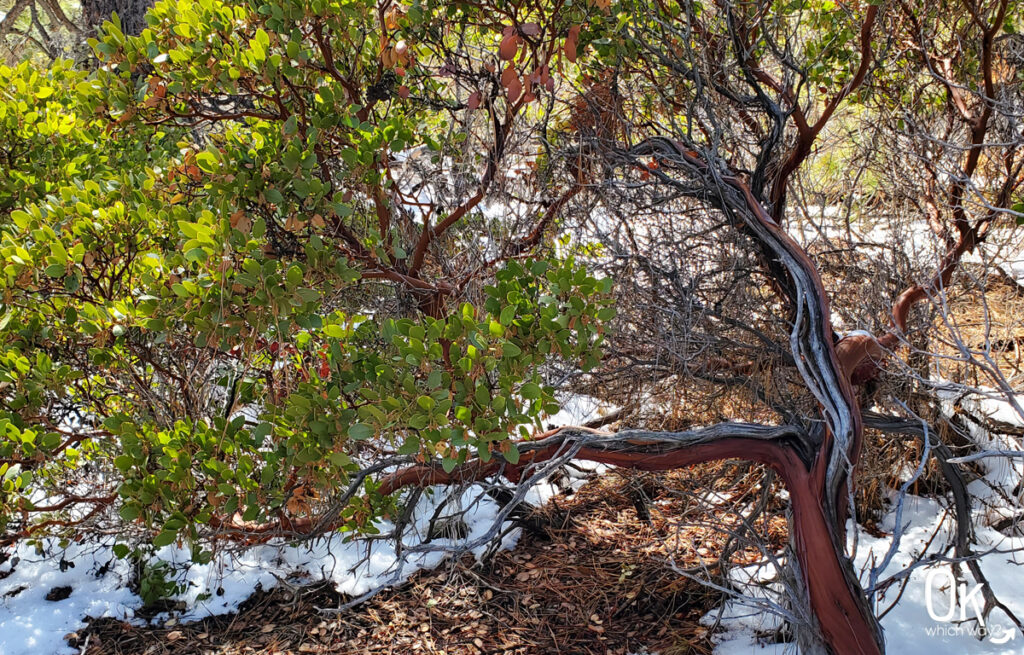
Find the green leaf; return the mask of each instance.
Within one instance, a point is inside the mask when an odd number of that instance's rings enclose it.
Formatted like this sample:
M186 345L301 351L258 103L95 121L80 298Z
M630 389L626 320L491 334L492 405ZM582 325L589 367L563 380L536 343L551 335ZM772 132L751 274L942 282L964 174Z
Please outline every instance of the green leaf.
M212 153L208 151L203 151L198 153L195 158L197 166L202 170L208 173L214 173L217 169L218 163L218 158Z
M541 397L542 393L542 390L540 386L534 383L527 383L522 386L520 393L523 398L533 400Z
M340 467L346 467L350 465L352 461L350 457L347 454L339 452L332 452L327 458L333 465Z
M414 435L410 435L397 450L397 453L401 455L411 455L420 451L420 441L418 437Z
M9 213L11 218L17 226L23 230L28 228L32 220L32 216L26 212L21 210L14 210Z
M363 440L370 437L375 433L372 427L363 423L355 423L350 425L348 431L348 436L355 440Z
M282 125L282 132L285 136L289 136L294 135L297 131L297 118L295 114L291 114Z
M153 545L158 548L166 546L174 543L177 537L176 532L160 532L152 541Z
M513 465L518 463L520 458L520 454L515 444L509 441L504 443L502 451L504 459Z
M482 407L488 407L491 395L489 390L484 383L478 383L474 393L474 398L478 405Z
M417 398L417 404L424 410L430 412L436 405L436 401L429 396L422 395Z

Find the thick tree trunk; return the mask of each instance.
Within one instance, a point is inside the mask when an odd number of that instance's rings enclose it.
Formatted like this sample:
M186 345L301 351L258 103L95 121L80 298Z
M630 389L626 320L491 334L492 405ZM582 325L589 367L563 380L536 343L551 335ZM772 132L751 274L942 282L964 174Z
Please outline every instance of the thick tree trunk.
M82 0L82 17L87 32L94 34L104 22L111 19L112 13L116 12L121 22L122 31L127 35L138 35L146 27L145 14L153 5L153 0Z
M712 449L704 454L713 459L737 457L762 462L777 471L786 483L792 502L792 541L808 603L817 620L820 636L829 650L838 655L880 653L885 649L881 630L845 551L845 525L848 512L848 490L861 450L863 429L859 403L833 340L828 296L814 262L765 210L743 179L724 170L720 162L708 161L697 152L667 139L651 139L620 155L622 165L646 169L638 158L653 156L663 164L652 172L679 192L700 199L721 211L758 246L763 263L775 280L781 299L788 304L791 319L790 348L803 380L820 405L824 429L781 448L779 443L763 442L742 452L731 453L722 442L703 445L694 450ZM677 465L693 464L678 460Z

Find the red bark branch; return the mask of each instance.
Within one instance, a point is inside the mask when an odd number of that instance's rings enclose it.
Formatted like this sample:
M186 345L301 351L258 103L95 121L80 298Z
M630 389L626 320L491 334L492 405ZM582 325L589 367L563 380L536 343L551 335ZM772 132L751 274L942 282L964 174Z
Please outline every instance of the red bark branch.
M825 108L813 126L799 130L798 141L781 167L771 188L769 196L772 217L777 222L783 222L786 188L790 177L810 154L815 140L844 99L861 85L866 77L873 59L873 52L871 48L871 35L878 11L878 5L871 5L866 12L860 31L860 63L854 75L826 104ZM794 114L803 122L803 111Z
M822 501L824 466L815 466L809 469L797 451L782 439L726 436L665 451L657 441L627 440L630 450L611 450L590 446L582 446L572 458L646 471L667 471L718 460L737 459L766 465L779 474L791 495L794 549L811 607L818 619L824 639L837 655L855 655L880 654L881 650L876 640L873 626L865 622L864 607L858 597L849 591L851 583L838 555L842 550ZM380 488L381 493L389 494L403 487L472 482L484 479L504 468L505 476L514 482L518 481L524 469L563 453L565 444L560 442L524 454L517 466L494 460L488 463L471 462L448 473L435 466L421 465L406 468L384 479ZM572 427L559 430L568 437L574 434Z

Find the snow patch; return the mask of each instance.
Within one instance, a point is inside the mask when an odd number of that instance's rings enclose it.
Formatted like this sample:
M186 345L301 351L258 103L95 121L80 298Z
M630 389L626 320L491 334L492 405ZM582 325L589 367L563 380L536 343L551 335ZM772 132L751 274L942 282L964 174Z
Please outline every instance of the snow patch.
M561 409L557 413L547 416L543 420L543 424L551 429L566 426L581 426L588 422L600 419L611 414L621 408L589 396L578 394L557 394L556 398Z
M141 599L127 588L131 573L129 564L114 557L110 542L98 544L72 544L62 552L55 539L42 540L40 552L32 544L20 543L9 553L10 557L0 568L0 576L7 576L0 583L0 652L4 655L45 655L51 653L76 652L66 646L64 635L84 626L83 617L131 619L142 604ZM47 595L59 599L62 587L70 587L70 594L62 600L47 600Z
M159 550L149 564L164 562L180 567L176 580L185 590L170 600L182 601L187 609L175 618L185 622L234 611L258 588L269 589L286 580L306 584L322 580L332 582L340 593L357 596L405 581L418 570L434 568L447 556L443 549L482 539L499 514L498 504L483 493L482 486L470 486L445 512L462 521L466 533L463 539L435 538L425 545L431 517L444 495L444 487L426 491L417 506L409 529L403 537L405 552L399 556L392 540L350 540L341 532L298 546L276 543L253 547L240 552L219 554L208 564L192 564L187 550L171 545ZM55 539L43 540L39 550L25 542L15 546L0 571L0 655L30 655L74 653L64 640L65 635L85 626L87 617L140 621L136 616L144 601L131 589L132 565L113 556L113 541L73 544L62 550ZM518 529L503 537L502 548L514 548L519 536ZM482 544L471 550L479 557L488 545ZM393 527L383 522L379 526L383 532ZM66 598L60 589L70 587ZM163 613L157 622L171 617Z
M909 655L1020 655L1024 650L1024 638L1000 610L994 610L988 621L989 636L979 641L972 605L965 603L968 621L964 623L937 621L929 613L928 596L932 597L932 611L942 616L949 607L950 595L946 585L950 565L939 561L907 570L921 556L953 556L950 541L951 522L945 508L933 499L907 495L904 501L902 519L904 527L899 549L884 570L877 572L881 588L890 576L894 581L875 597L875 613L886 612L882 622L888 652ZM980 562L996 596L1019 616L1024 612L1024 555L1018 551L1024 547L1024 539L1007 537L990 528L976 525L977 539L975 552L984 553ZM735 655L750 653L797 653L795 644L762 644L757 637L776 628L781 620L778 615L750 608L749 601L729 600L722 609L721 625L726 631L714 636L716 655ZM883 561L891 545L891 536L875 537L857 526L854 566L861 574L861 584L868 587L871 569ZM736 586L756 598L764 598L768 590L778 591L778 582L763 583L774 578L774 570L767 566L759 573L750 567L736 570L733 574ZM880 524L880 529L892 533L896 512L890 512ZM719 614L717 609L703 618L705 625L712 625ZM974 582L964 566L968 594Z

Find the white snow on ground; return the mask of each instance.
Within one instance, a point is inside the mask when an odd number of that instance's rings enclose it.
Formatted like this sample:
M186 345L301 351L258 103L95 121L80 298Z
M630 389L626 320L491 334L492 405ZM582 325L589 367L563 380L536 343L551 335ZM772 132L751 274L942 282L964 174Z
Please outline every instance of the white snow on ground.
M932 612L941 619L950 607L950 568L947 564L931 567L922 567L913 572L900 600L882 622L889 652L898 653L926 653L930 655L959 655L964 653L1018 655L1024 651L1024 638L1000 610L994 610L988 621L989 636L980 641L972 632L977 627L973 605L968 599L974 581L967 572L964 581L967 587L958 599L968 621L958 624L936 619L929 615L928 598L930 594ZM1007 537L990 528L978 526L976 550L982 552L995 548L1001 550L984 556L981 565L996 595L1019 617L1024 613L1024 554L1016 551L1024 547L1024 539ZM942 524L943 530L925 552L932 553L943 551L950 540L950 521L944 521L944 510L934 499L907 497L902 522L909 524L904 533L900 551L883 574L882 578L905 569L912 555L923 551L934 530ZM889 547L889 538L876 538L862 532L856 560L859 566L882 560ZM879 602L879 609L888 608L896 599L900 588L894 585ZM893 515L879 527L888 532L894 528ZM953 619L960 620L959 611L955 611Z
M0 655L42 655L75 652L66 645L65 635L84 626L86 616L140 621L135 615L144 602L130 589L131 565L112 556L111 544L71 544L65 552L47 539L38 553L34 546L20 544L0 568ZM437 566L445 555L441 552L420 552L399 559L391 542L383 540L344 542L344 535L338 534L299 546L271 544L217 557L206 565L189 564L188 552L170 545L156 553L156 560L181 565L184 591L176 597L188 608L176 619L186 621L234 611L259 586L267 590L283 580L301 585L322 580L332 581L340 592L355 596L403 581L418 570ZM1019 655L1024 652L1024 636L1008 631L1012 624L997 609L989 619L990 635L979 641L976 622L950 622L929 617L929 596L933 614L944 615L950 603L947 563L914 569L902 591L898 581L876 598L878 612L893 607L882 620L888 652L909 655ZM906 568L921 553L951 555L949 526L944 507L933 499L906 496L901 520L904 526L900 548L878 579L882 581ZM1024 548L1024 539L1006 537L986 526L984 507L976 512L977 551L990 551L980 560L997 596L1020 616L1024 616L1024 555L1013 551ZM781 619L766 607L730 601L722 609L722 633L715 636L717 655L747 655L751 653L796 653L794 644L761 644L757 635L778 627ZM497 516L498 506L472 486L460 498L470 541L483 535ZM577 425L615 410L589 397L566 396L562 411L546 419L545 425ZM867 586L871 569L886 557L892 537L875 537L857 528L855 564ZM568 484L540 483L529 492L528 502L542 504L566 487L579 488L588 477L607 468L596 465L568 471ZM428 521L443 493L424 494L403 542L409 547L423 542ZM736 569L734 582L754 598L767 599L769 594L757 583L774 578L774 567ZM68 598L52 601L44 600L55 588L71 587ZM891 535L896 522L893 512L878 527ZM961 602L968 620L975 616L970 602ZM714 624L718 611L703 618L706 625ZM517 530L502 545L514 548ZM966 576L968 594L974 579ZM453 543L435 538L434 545Z
M17 546L0 568L0 655L42 655L75 652L66 645L65 635L84 626L86 617L133 620L144 601L129 588L133 576L131 564L113 556L113 542L73 544L63 551L55 539L46 539L38 548L24 543ZM176 581L184 585L184 591L172 599L183 601L187 609L175 619L186 621L234 611L259 586L267 590L283 580L303 584L324 580L332 581L339 592L353 596L402 582L418 570L437 566L446 555L438 550L397 556L392 542L384 540L346 542L342 533L301 545L268 544L233 553L218 554L209 564L191 564L188 550L172 545L160 549L150 563L165 562L181 568ZM499 507L477 487L470 487L461 498L469 542L482 536L493 523ZM590 397L565 395L561 412L547 418L549 425L578 425L616 410ZM403 540L407 547L422 543L436 503L443 495L440 488L436 494L425 494L414 515L414 521ZM528 502L541 504L564 489L542 480L530 492ZM579 488L591 472L601 472L608 467L581 463L577 470L568 470L569 486ZM71 587L71 594L66 599L49 601L44 597L58 587ZM519 531L514 531L503 540L503 548L514 547ZM449 540L433 539L433 546L455 545ZM486 546L480 546L474 550L479 556ZM381 524L382 532L392 526Z
M72 544L63 554L54 540L46 540L40 553L34 547L21 543L0 570L0 655L44 655L76 652L68 647L63 636L84 626L85 617L110 617L131 621L143 600L129 589L131 566L113 556L112 544ZM178 580L186 585L185 591L173 599L184 601L188 609L177 619L186 621L234 611L260 584L264 590L277 585L281 579L306 584L324 579L334 582L339 592L355 596L403 581L418 570L437 566L445 556L441 551L418 552L399 559L390 540L344 542L343 534L338 534L298 547L281 544L258 546L234 555L225 554L204 565L190 564L188 552L170 545L157 552L155 560L181 564L185 568ZM466 490L461 498L462 518L468 529L467 542L482 537L498 515L498 505L475 486ZM411 528L402 540L409 547L423 542L431 516L442 493L428 494L419 502ZM50 590L70 585L72 593L65 600L45 601ZM519 535L517 530L504 540L503 547L513 548ZM432 545L455 545L452 540L434 539ZM61 571L61 559L75 565ZM473 550L479 556L485 545ZM382 531L391 527L382 523Z
M981 387L978 392L969 395L940 393L942 412L948 416L956 416L956 402L973 415L1012 425L1022 425L1022 418L1006 395L999 390ZM991 457L977 461L979 465L985 472L985 481L993 488L1010 493L1024 478L1024 460L1019 458ZM1021 443L1011 435L992 433L972 421L962 421L975 444L983 451L1016 451L1021 449ZM993 491L981 489L983 484L976 481L970 489L986 499ZM1024 394L1012 396L1018 406L1024 405Z
M1003 262L1000 266L1004 272L1019 283L1024 285L1024 256L1011 261Z
M133 617L135 608L141 606L140 598L128 589L129 564L114 558L109 544L99 546L72 544L63 555L65 561L73 563L75 567L60 571L61 555L38 555L33 547L23 544L16 548L12 560L0 566L0 576L10 573L14 558L19 559L12 573L0 581L0 652L4 655L44 655L60 652L75 652L65 646L64 635L82 626L85 616L123 619ZM73 589L68 599L56 602L44 600L51 590L68 585ZM59 553L52 539L44 544L44 550Z
M602 418L618 410L619 408L604 401L589 396L577 394L557 394L557 400L561 408L559 412L545 417L542 422L546 427L581 426L590 421Z
M190 564L189 552L169 545L157 553L158 558L189 569L183 579L189 589L175 598L185 602L189 609L177 618L181 621L199 620L207 616L232 612L251 595L256 584L268 590L283 579L304 584L321 580L332 581L339 592L355 597L384 586L389 586L403 581L418 570L435 568L446 557L439 547L457 545L458 541L436 538L431 542L439 550L414 554L403 560L396 554L393 541L385 540L344 542L344 534L336 534L302 546L270 545L251 548L238 555L219 558L206 565ZM468 529L467 542L482 537L496 518L499 508L477 485L464 492L458 504L465 512L464 521ZM429 521L440 499L444 497L445 488L439 487L423 497L415 513L413 524L403 540L406 547L422 543L426 539ZM481 555L487 546L483 545L474 549L474 554ZM504 545L513 547L517 539L518 533ZM381 531L389 530L392 526L381 523Z
M901 593L900 581L890 586L876 601L876 612L886 611L895 603L882 619L887 652L903 655L1019 655L1024 652L1024 638L1000 610L994 610L988 621L989 635L979 641L973 601L969 600L975 583L964 566L966 588L958 592L958 601L951 621L944 620L950 608L949 564L936 564L914 569ZM898 552L878 579L882 581L904 570L915 556L921 553L951 555L948 518L943 507L933 499L907 495L901 520L905 527ZM1024 548L1024 539L1007 537L990 528L977 527L977 552L999 550L984 555L980 561L997 597L1019 616L1024 614L1024 554L1012 551ZM769 631L780 625L779 617L760 608L745 606L731 600L725 605L722 624L726 631L716 636L716 655L779 654L797 652L794 644L761 644L756 633ZM862 584L868 585L870 568L881 563L890 547L891 537L874 537L858 528L855 566L861 573ZM773 570L737 570L735 578L741 584L752 578L762 580L773 578ZM878 526L890 535L895 525L893 512ZM751 596L766 597L762 588L746 586ZM717 616L717 610L704 617L703 623L710 626ZM960 623L960 607L968 620ZM941 528L938 536L932 539L935 528ZM929 614L929 595L932 612L939 620Z
M559 412L544 418L543 423L546 428L553 428L568 426L581 426L588 422L607 416L620 408L592 397L576 394L558 394L557 399L561 408ZM566 479L560 484L550 479L537 482L529 489L524 497L525 502L535 506L542 506L555 496L567 489L577 490L583 486L591 476L601 474L610 469L608 465L577 460L564 470Z

